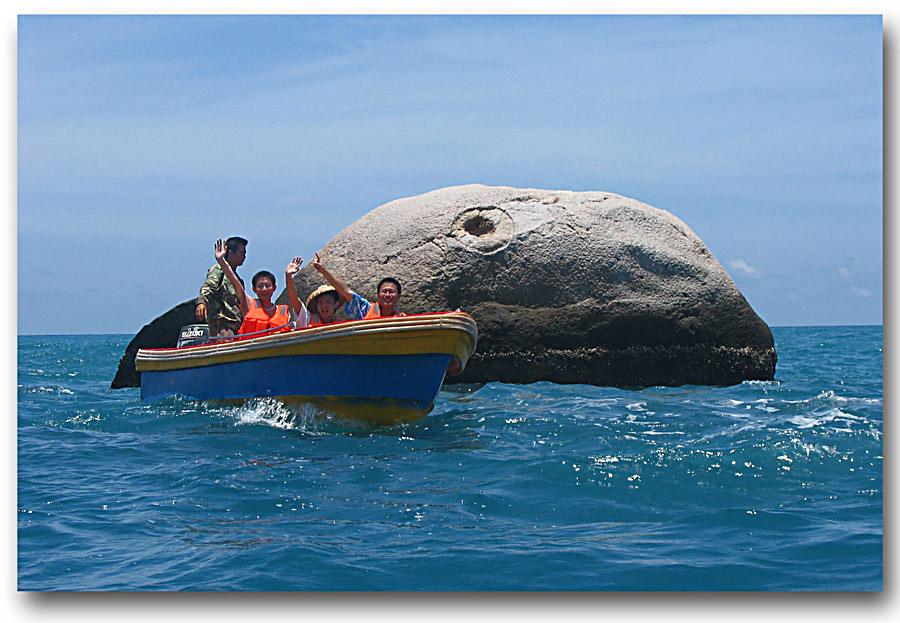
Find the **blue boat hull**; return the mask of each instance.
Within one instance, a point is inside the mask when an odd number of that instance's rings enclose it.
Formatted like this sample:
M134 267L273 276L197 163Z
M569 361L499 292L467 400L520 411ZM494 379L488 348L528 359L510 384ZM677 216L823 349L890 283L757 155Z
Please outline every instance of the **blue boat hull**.
M433 404L451 357L445 354L422 354L416 355L305 355L259 359L165 371L146 371L141 373L141 400L154 400L178 394L189 399L243 399L257 397L295 398L301 400L321 399L381 403L389 399L396 408L405 407L427 413Z

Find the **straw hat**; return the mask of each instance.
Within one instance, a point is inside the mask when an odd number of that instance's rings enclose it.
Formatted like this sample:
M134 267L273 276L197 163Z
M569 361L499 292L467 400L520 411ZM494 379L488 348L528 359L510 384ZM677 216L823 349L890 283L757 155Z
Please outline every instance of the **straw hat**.
M338 303L340 302L340 296L335 288L330 285L322 285L312 292L308 297L306 301L306 307L314 312L316 307L313 307L313 303L319 295L329 292L334 292Z

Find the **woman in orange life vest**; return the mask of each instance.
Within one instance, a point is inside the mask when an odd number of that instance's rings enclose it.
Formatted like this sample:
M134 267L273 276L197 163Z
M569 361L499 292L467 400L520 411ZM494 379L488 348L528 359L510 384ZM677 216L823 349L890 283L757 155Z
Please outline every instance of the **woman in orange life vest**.
M323 285L312 292L308 297L306 303L306 307L310 312L310 321L309 326L312 327L335 323L341 321L334 315L340 302L340 296L334 287L329 285Z
M367 319L407 315L397 309L397 304L401 295L401 286L398 280L391 277L383 278L377 286L377 302L367 301L350 289L346 283L328 271L316 252L312 265L337 291L342 300L346 302L344 309L345 314L351 319Z
M267 271L260 271L253 276L252 287L258 298L254 299L247 294L237 276L224 259L226 250L222 239L218 239L215 246L215 258L233 285L243 313L243 320L238 334L247 334L272 329L290 324L292 328L301 328L309 325L309 315L306 308L300 300L292 277L298 271L303 259L298 256L294 257L284 271L291 305L275 305L271 299L275 292L276 282L274 275Z

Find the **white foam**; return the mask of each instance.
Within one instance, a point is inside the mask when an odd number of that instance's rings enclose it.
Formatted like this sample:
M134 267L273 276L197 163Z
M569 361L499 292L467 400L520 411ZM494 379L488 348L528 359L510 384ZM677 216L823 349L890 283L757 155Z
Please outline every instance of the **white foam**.
M51 394L74 395L74 392L66 388L58 386L50 386L26 387L19 385L18 387L28 394Z
M311 404L303 403L288 405L274 398L263 398L248 401L236 410L235 415L238 425L263 425L284 430L299 430L313 432L318 430L331 419L331 413L318 408Z
M804 429L811 428L825 424L831 423L837 420L846 421L865 421L865 418L847 413L838 408L833 408L821 412L803 416L795 416L788 420L799 428Z

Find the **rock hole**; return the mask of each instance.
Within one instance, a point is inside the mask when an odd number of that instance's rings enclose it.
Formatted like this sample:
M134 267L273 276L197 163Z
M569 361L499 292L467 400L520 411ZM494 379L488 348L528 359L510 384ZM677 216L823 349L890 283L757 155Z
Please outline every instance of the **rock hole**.
M515 232L515 224L510 216L501 208L494 206L481 206L467 209L459 213L451 226L449 236L465 248L471 251L482 254L490 254L498 252L508 246Z
M471 235L479 237L493 233L495 231L495 227L492 221L480 215L476 215L466 220L463 226L464 230Z

